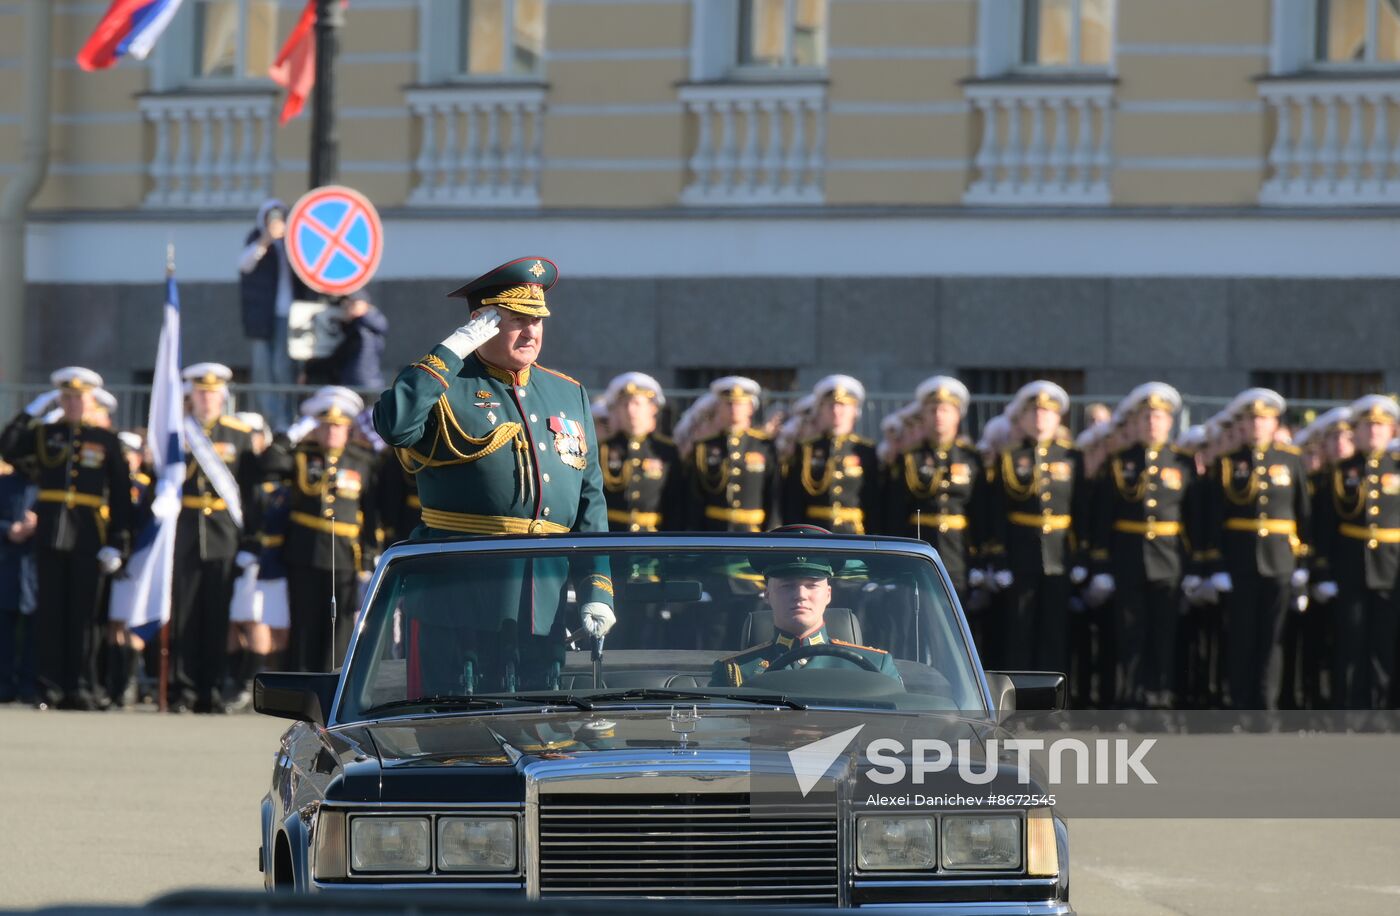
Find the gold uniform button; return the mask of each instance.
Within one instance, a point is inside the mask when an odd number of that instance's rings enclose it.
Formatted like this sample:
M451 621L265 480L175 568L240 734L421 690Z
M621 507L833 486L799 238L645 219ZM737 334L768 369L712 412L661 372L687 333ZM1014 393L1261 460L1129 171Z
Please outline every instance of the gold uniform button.
M741 458L741 454L735 450L730 456L732 460L737 460Z
M1372 484L1377 484L1379 481L1379 477L1376 475L1370 475L1368 478L1368 482Z
M734 467L736 468L731 468L731 476L738 476L742 473L740 468Z
M1039 448L1037 451L1037 455L1042 457L1048 455L1047 449L1043 448Z
M1150 508L1155 508L1157 505L1157 501L1154 499L1148 499L1145 504Z
M1259 505L1268 505L1268 497L1260 495L1259 500Z
M1377 549L1379 545L1378 541L1373 539L1367 542L1368 548L1373 550Z
M639 491L633 490L630 494L630 498L634 500L639 499L641 495Z
M842 504L838 501L834 501L832 504L832 508L838 510L842 508Z
M328 508L322 511L325 518L333 518L334 514L334 509ZM205 511L208 512L207 508Z
M630 443L630 448L635 451L640 449L640 442L634 441Z
M212 508L206 507L202 509L202 513L205 517L212 515Z
M530 421L533 423L538 422L538 418L536 414L531 414L530 417Z
M1049 502L1052 498L1052 494L1048 493L1042 493L1041 498L1043 502Z
M1041 471L1048 471L1049 467L1048 463L1043 463L1039 466Z
M1375 490L1371 490L1368 495L1372 498L1375 498L1379 496L1379 492Z
M1376 506L1369 507L1369 514L1373 516L1379 515L1380 511L1380 508Z
M543 508L542 514L547 517L551 513L550 507L547 506Z
M1154 474L1158 473L1159 469L1157 465L1152 465L1154 466L1149 466L1148 471L1149 473Z
M731 501L731 507L736 509L741 507L741 500L736 499Z
M632 532L636 532L640 531L640 525L635 523L630 526L629 530Z
M1269 485L1267 482L1261 482L1259 486L1260 490L1267 490Z
M949 489L950 483L946 479L940 482L940 489Z

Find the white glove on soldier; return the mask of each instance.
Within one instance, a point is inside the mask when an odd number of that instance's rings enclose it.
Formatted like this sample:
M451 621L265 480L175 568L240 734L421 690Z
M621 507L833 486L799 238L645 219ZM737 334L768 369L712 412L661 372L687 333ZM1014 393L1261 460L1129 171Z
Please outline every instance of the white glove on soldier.
M1192 599L1197 591L1200 587L1203 581L1201 577L1196 575L1187 575L1182 579L1181 586L1183 593L1188 599Z
M1305 587L1309 582L1310 577L1309 572L1306 568L1298 568L1293 573L1291 577L1291 584L1293 588L1300 589Z
M235 557L235 564L241 570L245 570L259 561L257 555L249 551L243 550L239 550Z
M1333 581L1324 581L1317 584L1313 590L1313 594L1319 603L1326 603L1336 598L1338 594L1339 590L1337 583Z
M499 333L500 314L494 307L486 307L478 316L459 328L441 342L446 347L463 359L484 343Z
M120 551L110 546L103 546L97 553L96 557L99 568L105 574L110 575L116 572L121 568L122 562Z
M1086 568L1081 566L1076 566L1071 569L1069 577L1072 584L1077 585L1082 584L1088 577L1088 572Z
M1011 571L1007 570L998 570L993 575L993 580L999 589L1006 589L1011 587L1014 582L1014 577Z
M982 570L974 567L968 571L967 578L967 583L970 588L976 588L981 586L985 580L985 575Z
M1229 573L1221 571L1212 575L1209 580L1211 585L1217 593L1223 594L1233 591L1233 584Z
M1090 581L1089 590L1094 593L1102 596L1106 598L1116 590L1116 584L1112 575L1105 573L1095 574Z
M601 602L590 602L583 605L581 612L583 627L594 639L603 636L614 626L616 619L613 609Z
M318 422L315 417L302 417L289 426L286 432L287 437L292 446L298 443L317 426Z
M25 413L34 418L42 417L52 407L57 403L59 396L57 391L50 390L40 395L30 402L24 409Z

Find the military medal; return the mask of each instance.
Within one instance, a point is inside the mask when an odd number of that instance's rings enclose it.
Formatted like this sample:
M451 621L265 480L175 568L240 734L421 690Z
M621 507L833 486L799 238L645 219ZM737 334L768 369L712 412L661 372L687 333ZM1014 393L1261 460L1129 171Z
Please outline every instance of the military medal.
M548 426L554 437L555 450L565 464L577 470L584 470L586 466L587 443L583 427L578 421L570 420L561 417L549 417Z

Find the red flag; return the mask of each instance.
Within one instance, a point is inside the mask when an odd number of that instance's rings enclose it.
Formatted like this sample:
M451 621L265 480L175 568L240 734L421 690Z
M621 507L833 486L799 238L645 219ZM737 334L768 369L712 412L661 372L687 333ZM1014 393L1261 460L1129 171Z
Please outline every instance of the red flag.
M316 19L317 0L308 0L297 23L269 70L269 75L273 81L288 91L278 123L284 125L299 114L315 82L315 40L313 29Z

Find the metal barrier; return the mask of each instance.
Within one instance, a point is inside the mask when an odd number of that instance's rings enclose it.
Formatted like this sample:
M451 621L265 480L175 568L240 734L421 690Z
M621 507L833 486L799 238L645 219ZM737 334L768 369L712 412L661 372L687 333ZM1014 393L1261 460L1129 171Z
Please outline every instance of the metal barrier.
M293 416L297 405L317 390L317 386L234 383L230 385L230 411L248 410L259 412L266 398L278 399L282 405L283 424ZM140 428L146 426L151 392L149 385L126 383L105 386L119 401L113 424L120 428ZM879 424L883 417L909 403L913 393L869 393L856 431L875 440L880 437ZM964 419L964 431L975 439L987 421L1001 413L1012 398L1008 395L974 394ZM35 397L52 388L46 383L0 383L0 425ZM1185 395L1179 423L1182 428L1206 419L1228 403L1231 398ZM705 389L667 389L667 409L661 426L669 428L684 410L705 393ZM1083 428L1085 411L1091 404L1102 403L1112 408L1122 395L1073 396L1066 424L1075 433ZM1317 414L1346 401L1294 400L1289 402L1289 418L1304 422ZM788 412L793 402L808 393L804 391L766 392L761 406L763 417L773 416L774 411ZM375 402L383 389L359 390L368 405Z

